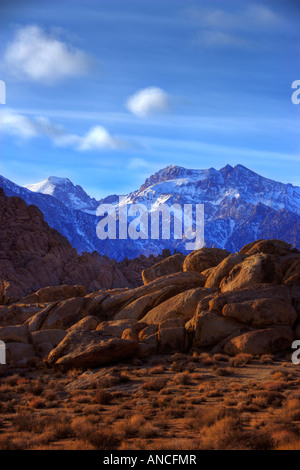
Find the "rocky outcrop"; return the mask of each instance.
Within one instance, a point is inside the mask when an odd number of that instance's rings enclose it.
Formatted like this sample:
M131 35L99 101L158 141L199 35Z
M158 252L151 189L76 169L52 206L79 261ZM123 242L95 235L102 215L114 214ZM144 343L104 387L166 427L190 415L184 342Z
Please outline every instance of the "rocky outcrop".
M191 271L202 272L212 267L216 266L231 254L226 250L215 248L204 248L191 252L185 259L183 265L183 271Z
M232 268L228 275L220 282L220 288L222 292L237 290L242 289L257 284L267 283L276 284L280 284L283 277L279 262L277 256L258 253L248 257L243 261Z
M121 316L123 316L125 308L137 300L147 295L156 294L152 297L162 301L162 295L171 296L170 292L166 294L168 287L174 296L177 293L179 288L181 292L191 288L204 286L206 278L202 274L195 272L182 272L168 275L154 280L143 286L133 289L118 289L110 291L96 293L89 297L89 301L90 301L88 309L89 314L95 315L103 320L108 320L115 316L119 320L119 311ZM145 302L147 304L150 297L148 297ZM149 309L152 308L150 300ZM143 307L144 301L141 301ZM138 307L142 307L140 303Z
M14 304L9 306L0 306L0 326L9 326L13 325L22 324L31 318L36 314L44 309L46 305L40 304L25 305L23 304Z
M78 332L70 332L63 340L48 356L48 362L53 365L59 365L66 369L73 368L82 368L86 369L90 367L97 367L116 362L134 356L139 351L139 345L138 341L130 341L115 337L111 338L103 336L101 331L82 331Z
M126 318L134 320L139 320L145 316L147 312L151 310L175 295L180 293L181 291L180 287L171 285L149 294L143 296L128 304L116 314L114 318L117 320Z
M258 240L246 245L241 249L239 253L244 255L251 256L258 253L270 254L271 255L282 256L292 253L290 252L299 253L297 249L291 247L293 246L281 240L270 239L272 240Z
M66 336L66 332L64 330L58 329L53 329L49 330L43 330L31 333L32 342L34 346L37 346L44 343L51 343L52 345L52 349L58 345L64 338Z
M284 279L284 283L288 286L299 285L300 283L300 256L298 260L297 258L291 265L287 271L286 271Z
M265 329L250 331L234 338L228 341L224 348L224 352L232 355L241 353L254 354L252 355L273 353L290 347L294 339L294 334L291 328L287 327L274 327Z
M67 367L90 367L116 361L126 357L146 358L151 354L161 354L187 351L191 347L230 354L246 353L253 354L273 353L290 347L300 324L300 287L296 276L292 285L285 283L284 278L290 279L298 269L298 253L286 244L274 240L257 242L233 255L223 250L198 250L190 256L191 263L187 265L196 269L160 276L142 286L132 289L125 288L102 291L48 305L27 322L29 330L56 327L68 329L67 335L49 355L50 364L61 364ZM154 277L158 273L155 266L152 272Z
M186 322L191 319L194 315L198 304L202 299L213 292L213 289L198 288L193 288L195 289L190 289L167 300L148 312L142 319L141 321L148 324L159 323L165 320L173 318L180 318Z
M226 304L221 311L224 317L238 322L247 324L256 328L260 328L272 325L288 325L292 326L295 322L297 318L297 313L294 307L290 304L283 300L268 298L260 299L238 303Z
M230 337L234 333L241 331L242 326L235 322L230 321L213 311L200 311L186 324L186 328L192 339L192 344L197 347L204 348L215 346L226 338Z
M28 343L29 341L29 334L27 329L25 325L12 325L14 326L9 326L1 327L0 330L0 340L4 341L6 343L11 342L24 343Z
M144 284L146 284L162 276L183 271L183 264L185 259L185 255L180 254L176 254L171 256L148 268L142 271L142 277Z
M55 230L50 228L44 220L43 214L35 205L28 206L21 198L15 197L7 198L0 187L0 224L2 228L0 232L0 299L3 304L14 302L39 290L40 288L65 284L72 286L78 284L84 285L89 292L103 288L125 287L130 285L119 269L117 263L97 253L85 253L80 257L68 241ZM31 298L30 302L37 302L39 298Z
M129 329L133 330L138 333L147 325L141 322L137 322L127 319L122 320L117 320L101 322L96 329L101 332L103 336L122 337L125 330Z
M63 285L59 286L47 287L39 289L36 293L27 296L20 301L24 304L41 303L45 303L65 300L74 297L84 297L86 294L86 287L82 285L77 285L73 286L69 285Z
M66 285L43 288L23 299L24 303L0 306L0 339L6 343L10 366L26 367L35 361L47 361L49 365L60 365L67 369L75 367L85 368L97 367L131 358L145 359L152 354L165 354L189 351L191 347L204 351L223 352L227 354L260 354L275 353L291 347L294 338L300 338L300 304L299 253L287 244L274 240L261 240L243 248L239 254L229 254L225 250L203 249L192 253L186 266L192 270L174 272L179 255L168 257L148 270L154 280L145 279L146 283L136 288L120 287L109 289L99 289L87 294L85 284ZM171 274L162 274L169 269ZM84 269L89 269L88 262Z
M241 254L232 254L226 258L222 261L216 267L209 268L208 276L204 287L211 288L219 288L221 281L228 276L231 270L238 264L239 264L245 260L246 256ZM205 272L201 273L205 275Z
M209 306L210 310L214 310L221 313L223 308L226 304L239 303L256 300L257 299L265 299L267 298L275 300L281 300L289 304L293 303L292 302L292 297L290 291L287 287L282 285L278 286L266 284L259 284L246 288L237 291L230 291L222 293L216 293L209 301Z
M27 367L34 363L37 358L35 349L32 345L28 343L14 342L5 342L6 350L6 360L8 367L19 367L17 368Z

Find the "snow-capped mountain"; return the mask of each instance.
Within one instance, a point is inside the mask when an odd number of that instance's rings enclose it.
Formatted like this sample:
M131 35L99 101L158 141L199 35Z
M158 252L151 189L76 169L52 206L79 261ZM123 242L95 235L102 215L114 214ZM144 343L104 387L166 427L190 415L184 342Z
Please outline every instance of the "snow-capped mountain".
M90 197L79 184L75 186L68 178L63 178L52 176L39 183L27 185L26 188L33 192L50 195L58 199L71 209L80 210L89 213L94 214L99 204L95 199Z
M205 220L205 245L224 248L232 252L239 250L245 244L260 238L280 238L300 248L300 188L295 186L274 181L261 176L241 165L233 167L228 165L219 170L212 168L205 170L191 170L176 166L170 166L161 170L148 178L138 191L126 195L123 204L142 203L150 210L163 204L204 204ZM98 240L96 233L96 226L100 219L94 215L99 203L113 204L118 207L118 195L111 195L98 202L88 196L81 187L74 186L70 180L52 177L41 183L23 188L1 177L0 184L8 196L15 195L21 196L28 203L36 204L42 211L47 222L67 237L79 252L96 250L120 261L125 257L133 258L141 254L158 254L165 248L185 251L185 240L166 240L130 240Z
M176 166L170 166L161 170L146 180L139 190L132 193L126 197L124 204L140 203L146 205L149 211L162 203L166 203L170 206L177 203L184 204L204 204L205 220L205 245L225 248L233 252L237 251L245 244L259 238L280 238L300 247L300 188L295 186L274 181L261 176L241 165L233 167L228 165L219 170L212 168L205 170L191 170ZM171 240L171 244L163 240L164 247L173 248L184 251L185 244Z

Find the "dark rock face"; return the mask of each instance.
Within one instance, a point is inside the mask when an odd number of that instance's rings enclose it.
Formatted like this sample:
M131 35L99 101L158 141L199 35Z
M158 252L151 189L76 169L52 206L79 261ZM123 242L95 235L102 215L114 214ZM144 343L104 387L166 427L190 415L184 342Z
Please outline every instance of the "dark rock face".
M118 268L116 263L96 253L85 253L80 257L76 250L70 245L69 241L55 230L50 228L45 221L41 212L36 206L28 206L21 198L15 197L7 198L1 188L0 197L0 223L1 227L0 236L0 295L2 303L6 303L18 300L36 291L42 287L57 286L62 284L75 285L81 284L90 292L99 288L125 287L130 285ZM31 303L48 300L37 297L35 301Z

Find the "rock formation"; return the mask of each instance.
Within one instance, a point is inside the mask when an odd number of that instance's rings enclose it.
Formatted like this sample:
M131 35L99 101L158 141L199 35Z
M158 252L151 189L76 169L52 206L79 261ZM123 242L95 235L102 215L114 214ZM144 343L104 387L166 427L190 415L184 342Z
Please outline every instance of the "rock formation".
M52 286L57 286L55 295L53 289L48 292L58 300L79 294L71 293L70 286L82 284L89 293L102 288L126 287L130 285L121 272L116 263L105 256L100 256L97 252L78 255L76 250L72 247L66 238L62 236L55 230L50 228L44 220L43 215L35 205L28 206L21 198L15 197L7 198L0 187L0 304L7 304L19 300L41 288ZM23 299L27 303L42 302L52 300L47 297L46 291L36 293L36 299L31 298ZM62 287L62 283L69 286ZM85 295L82 291L80 295Z
M39 210L33 206L27 206L20 198L8 198L1 192L0 218L2 229L0 233L0 265L2 305L0 309L0 339L6 343L8 367L23 367L45 361L51 366L90 368L96 367L134 357L144 359L153 354L165 354L194 350L220 352L232 355L242 353L258 355L289 350L294 339L300 339L300 252L287 243L277 240L259 240L245 246L238 253L230 254L224 250L203 248L193 252L185 258L181 255L169 256L165 252L155 265L147 265L143 273L144 284L131 288L115 262L96 253L79 256L66 239L46 224Z

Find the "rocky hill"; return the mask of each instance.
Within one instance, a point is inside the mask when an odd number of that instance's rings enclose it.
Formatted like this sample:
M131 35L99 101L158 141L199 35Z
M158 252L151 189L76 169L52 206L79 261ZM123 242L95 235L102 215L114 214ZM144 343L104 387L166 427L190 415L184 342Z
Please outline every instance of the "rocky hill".
M45 221L42 213L36 206L28 205L19 197L7 197L0 187L0 273L1 289L0 293L1 303L8 303L21 298L43 287L50 286L57 286L62 284L73 285L80 284L89 292L102 288L125 287L130 285L123 275L114 261L100 255L96 252L90 253L84 253L80 256L67 239L55 230L50 228Z

